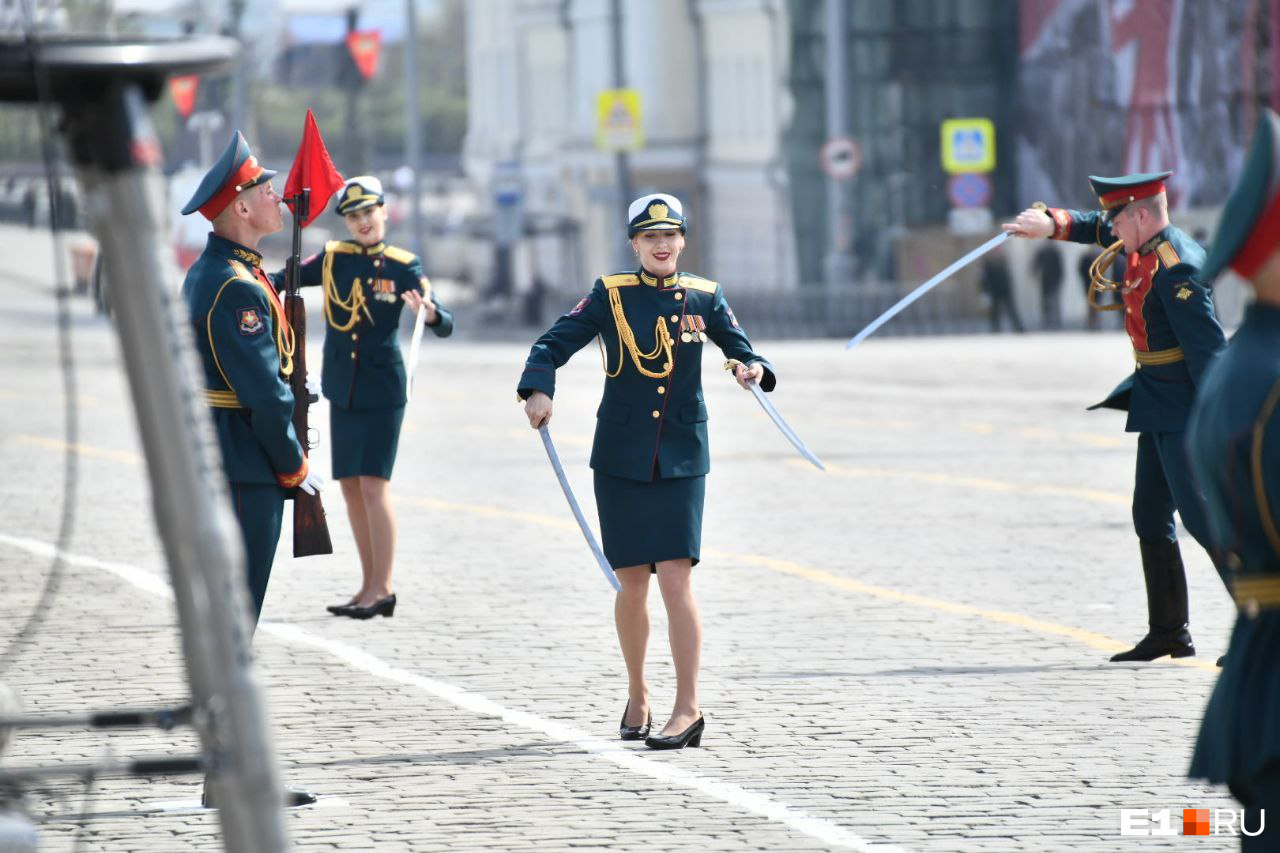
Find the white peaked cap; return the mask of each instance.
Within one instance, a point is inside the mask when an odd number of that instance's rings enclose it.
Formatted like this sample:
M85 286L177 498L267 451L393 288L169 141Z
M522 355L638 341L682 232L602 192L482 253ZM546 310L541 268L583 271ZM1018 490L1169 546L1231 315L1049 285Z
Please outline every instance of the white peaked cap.
M628 221L633 221L639 215L646 210L649 205L654 202L661 202L667 205L670 210L683 217L683 210L682 203L675 197L669 194L650 194L639 197L629 205L627 216Z
M384 194L382 182L376 177L369 175L362 175L348 179L344 185L344 190L353 185L358 185L371 194L380 195Z

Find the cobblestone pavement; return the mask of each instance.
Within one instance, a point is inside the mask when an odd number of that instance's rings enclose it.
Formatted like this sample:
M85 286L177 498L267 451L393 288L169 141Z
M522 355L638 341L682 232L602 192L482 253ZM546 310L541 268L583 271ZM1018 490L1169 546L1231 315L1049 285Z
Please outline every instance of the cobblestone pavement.
M283 542L255 649L286 781L321 793L321 803L287 814L288 833L299 850L783 850L1048 851L1187 850L1187 840L1119 836L1120 808L1169 809L1177 832L1183 808L1231 808L1229 796L1183 777L1233 613L1204 553L1184 540L1199 658L1146 665L1108 665L1106 657L1144 632L1144 596L1128 505L1134 446L1117 413L1085 413L1129 368L1126 341L1120 334L876 339L846 355L837 341L759 344L780 373L774 403L830 467L825 476L800 461L751 400L720 372L718 351L705 357L713 462L697 587L706 630L701 696L709 724L702 749L657 754L610 739L625 701L625 682L611 622L611 596L577 533L537 438L512 400L525 346L469 343L427 340L393 485L400 521L395 619L335 620L322 609L355 591L359 568L337 488L326 493L337 553L295 562ZM14 268L15 249L0 269L0 459L0 643L7 643L39 596L67 496L76 508L66 576L36 640L5 675L31 713L177 705L185 699L182 665L129 397L109 324L72 299L78 433L68 448L51 291L42 276ZM83 850L217 850L217 818L197 808L198 780L173 776L142 780L101 777L86 796L78 783L47 783L29 794L47 850L71 850L80 811ZM19 731L2 762L9 766L192 752L191 732ZM552 430L589 518L593 516L587 455L601 378L595 350L587 349L562 374ZM656 591L649 670L658 725L675 689ZM1234 849L1232 838L1197 838L1200 849ZM75 465L74 492L63 489L68 460Z

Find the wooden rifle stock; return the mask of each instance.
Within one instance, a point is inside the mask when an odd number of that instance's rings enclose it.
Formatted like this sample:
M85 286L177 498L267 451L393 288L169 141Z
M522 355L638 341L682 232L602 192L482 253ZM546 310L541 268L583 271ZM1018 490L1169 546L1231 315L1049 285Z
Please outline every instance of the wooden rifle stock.
M309 436L309 404L319 400L309 393L306 387L306 316L304 299L298 294L297 275L298 255L297 250L287 261L286 272L287 291L284 306L287 320L293 330L295 343L294 366L289 382L294 395L295 405L292 421L298 439L308 453L312 446ZM334 553L320 495L307 493L298 488L293 490L294 509L293 526L293 557L301 557Z

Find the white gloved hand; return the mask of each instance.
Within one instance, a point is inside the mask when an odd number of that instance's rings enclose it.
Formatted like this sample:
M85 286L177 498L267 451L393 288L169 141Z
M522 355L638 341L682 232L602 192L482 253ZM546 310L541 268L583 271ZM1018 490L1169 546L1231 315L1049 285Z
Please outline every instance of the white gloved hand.
M321 392L321 383L314 373L308 371L305 383L305 387L308 393L314 395L319 396Z
M298 488L310 495L315 495L324 490L326 483L325 479L314 470L309 468L308 472L303 480L298 486Z

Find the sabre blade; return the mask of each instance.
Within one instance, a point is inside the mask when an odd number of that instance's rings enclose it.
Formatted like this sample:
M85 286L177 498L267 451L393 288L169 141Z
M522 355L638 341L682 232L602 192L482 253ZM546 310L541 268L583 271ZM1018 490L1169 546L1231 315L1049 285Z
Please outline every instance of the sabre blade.
M424 328L425 305L420 305L416 314L414 328L409 349L407 369L406 400L411 399L414 379L416 371Z
M825 466L821 461L807 446L777 411L773 404L769 401L756 381L753 380L747 383L749 389L762 408L782 434L805 459L819 469L825 471Z
M854 336L845 346L846 351L856 346L895 316L930 290L979 258L1001 245L1011 236L1007 232L1002 232L967 254L916 288L892 306Z
M547 427L543 425L538 430L548 457L573 515L590 549L606 579L615 591L621 591L621 585L603 553L583 514L570 485Z

